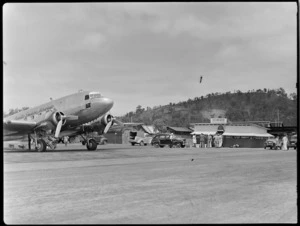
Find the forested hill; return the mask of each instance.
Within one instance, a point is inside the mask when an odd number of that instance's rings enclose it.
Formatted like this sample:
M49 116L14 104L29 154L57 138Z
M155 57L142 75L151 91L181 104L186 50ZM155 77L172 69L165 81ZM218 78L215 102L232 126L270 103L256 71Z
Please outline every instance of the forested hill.
M120 118L118 118L124 122L142 122L149 125L153 124L160 128L163 126L187 126L191 123L198 122L198 123L209 122L211 117L224 117L233 122L238 121L269 121L274 122L278 119L283 122L284 126L297 126L297 94L293 93L288 95L283 88L273 90L265 89L252 90L244 93L240 91L221 93L212 93L205 96L197 97L183 102L175 103L170 103L164 106L157 106L152 108L148 107L144 108L141 105L137 106L136 110L128 113Z

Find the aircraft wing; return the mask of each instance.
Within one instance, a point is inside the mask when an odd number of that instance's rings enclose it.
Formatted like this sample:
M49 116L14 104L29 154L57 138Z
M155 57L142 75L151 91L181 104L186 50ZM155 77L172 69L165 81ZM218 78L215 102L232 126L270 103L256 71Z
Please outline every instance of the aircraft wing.
M4 120L3 122L3 126L4 130L11 131L24 132L24 133L29 131L34 128L37 124L37 123L33 121L29 121L11 120Z

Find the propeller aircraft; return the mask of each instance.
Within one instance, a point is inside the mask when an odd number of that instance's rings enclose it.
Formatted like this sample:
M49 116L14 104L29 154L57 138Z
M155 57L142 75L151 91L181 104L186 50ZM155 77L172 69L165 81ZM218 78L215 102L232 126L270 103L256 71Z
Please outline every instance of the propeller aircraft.
M123 126L123 123L119 121L109 113L109 112L113 105L113 101L109 98L102 96L99 92L81 91L80 92L69 95L29 109L21 111L13 115L6 117L3 121L4 141L17 139L23 136L28 136L28 148L31 149L31 140L34 140L35 149L40 152L46 151L47 146L48 148L55 149L58 142L61 137L66 136L72 137L81 136L86 144L88 150L97 150L97 143L93 135L95 131L99 134L106 133L114 123Z

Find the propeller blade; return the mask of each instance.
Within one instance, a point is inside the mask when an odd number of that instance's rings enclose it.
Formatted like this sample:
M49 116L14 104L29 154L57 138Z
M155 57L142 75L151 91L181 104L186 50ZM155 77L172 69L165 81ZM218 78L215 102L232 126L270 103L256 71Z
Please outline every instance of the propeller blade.
M123 127L124 125L124 123L114 118L113 121L114 119L114 123L115 122L119 125Z
M55 135L55 136L57 139L61 130L62 124L62 122L64 121L60 120L57 125Z
M106 134L104 133L108 133L107 132L110 128L113 122L113 120L112 120L108 123L107 124L105 128L103 133Z

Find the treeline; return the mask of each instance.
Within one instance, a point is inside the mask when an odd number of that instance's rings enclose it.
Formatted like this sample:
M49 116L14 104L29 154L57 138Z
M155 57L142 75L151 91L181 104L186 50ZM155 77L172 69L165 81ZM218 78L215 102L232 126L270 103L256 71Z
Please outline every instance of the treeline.
M177 103L169 103L168 105L142 108L142 105L137 106L136 111L132 111L118 118L124 122L142 122L149 125L153 124L159 128L157 129L162 129L168 126L180 126L187 127L191 123L199 122L197 123L210 122L210 118L224 117L233 122L238 121L269 121L273 122L277 121L279 115L279 121L283 122L284 126L297 126L297 94L295 93L287 94L283 88L275 89L264 89L250 90L247 92L242 92L238 90L233 92L219 93L213 93L191 99Z

